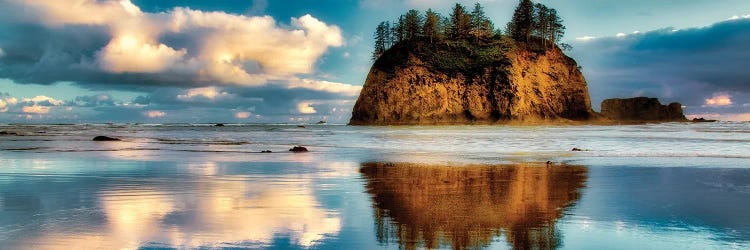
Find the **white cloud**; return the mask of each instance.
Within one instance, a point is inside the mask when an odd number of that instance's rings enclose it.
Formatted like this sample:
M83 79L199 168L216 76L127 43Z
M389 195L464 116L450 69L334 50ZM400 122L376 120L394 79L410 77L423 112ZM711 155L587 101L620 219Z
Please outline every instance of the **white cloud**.
M165 112L156 110L151 110L153 111L148 111L144 112L144 114L146 117L153 118L157 118L166 116L166 114Z
M46 106L42 106L35 105L31 106L24 106L22 107L22 111L23 113L32 114L45 114L49 113L50 109L50 107Z
M315 114L317 111L311 106L309 106L313 104L310 102L299 102L297 106L297 111L302 114Z
M230 96L230 94L226 92L222 91L216 87L205 87L201 88L197 88L189 89L186 93L182 95L178 95L177 98L184 101L188 101L193 100L198 97L207 98L205 99L213 100L225 97Z
M60 106L65 104L65 101L59 100L43 95L39 95L31 98L22 98L20 104L22 105L21 112L29 114L48 114L53 106Z
M98 51L94 66L104 71L115 73L151 73L170 72L189 76L200 82L215 82L227 84L254 85L264 84L271 80L284 79L294 75L313 73L317 60L331 47L339 47L345 44L339 27L327 24L308 14L291 20L290 25L280 25L270 16L250 16L231 14L223 12L209 12L178 7L165 12L155 13L143 12L129 0L113 1L82 0L64 1L14 0L21 4L43 24L54 27L72 24L99 25L107 27L112 38L107 45ZM158 40L164 34L180 35L198 46L189 48L171 47ZM247 68L253 64L258 66Z
M154 45L146 43L135 36L128 35L124 35L111 40L98 54L98 58L100 65L104 70L117 73L129 72L150 73L163 71L169 67L174 65L178 62L182 61L187 53L185 49L176 50L163 44Z
M584 37L580 37L576 38L576 40L581 41L590 41L596 39L596 37L592 36L582 36Z
M240 119L245 119L249 118L252 114L253 113L247 112L236 112L235 114L235 118Z
M2 112L3 113L8 111L10 107L16 105L18 101L16 98L6 95L0 95L0 112Z
M346 84L334 82L317 80L307 79L290 79L288 82L288 88L301 88L313 90L326 92L343 94L349 96L358 96L363 86L357 86Z
M731 106L732 104L731 96L727 93L714 93L712 97L707 99L705 99L705 106L714 107L718 107Z
M750 14L746 14L748 15L734 15L727 20L749 19L750 19Z
M627 35L624 33L618 33L617 32L616 37L624 37Z
M24 98L23 97L22 102L31 103L35 105L37 104L44 103L48 103L54 106L57 106L62 105L66 102L59 100L57 100L53 98L42 95L41 95L30 98Z

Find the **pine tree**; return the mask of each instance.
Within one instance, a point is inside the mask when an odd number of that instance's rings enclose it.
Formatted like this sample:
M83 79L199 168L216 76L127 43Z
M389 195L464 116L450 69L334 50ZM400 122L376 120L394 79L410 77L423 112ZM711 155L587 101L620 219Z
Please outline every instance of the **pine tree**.
M433 43L434 40L439 38L440 34L439 33L440 17L437 13L432 11L432 9L428 9L425 16L425 21L423 27L423 32L422 30L423 35L429 39L430 43Z
M550 21L550 40L553 44L557 44L560 40L561 41L565 33L566 28L563 24L563 19L558 15L556 10L554 9L550 9L549 17Z
M553 41L550 38L550 32L552 24L550 16L551 10L546 6L542 4L537 3L535 6L535 25L534 29L535 29L534 35L541 38L543 48L546 49L547 47L547 41Z
M393 26L392 27L392 35L394 42L395 40L394 45L399 42L400 42L406 39L405 38L404 15L402 15L397 19L399 20L395 21Z
M373 60L376 60L385 52L386 48L386 41L388 38L386 35L386 22L382 22L377 26L376 31L374 34L375 42L375 47L373 53Z
M466 38L471 32L471 17L466 11L465 7L460 4L456 3L456 4L451 15L451 22L450 37L455 40L460 40Z
M520 0L519 4L516 9L513 16L511 23L513 23L508 26L511 27L510 34L516 41L523 41L528 43L535 25L534 22L534 6L531 0Z
M406 40L412 40L417 38L421 36L423 23L421 15L419 11L412 9L407 12L404 18L404 28L405 34L404 36Z
M486 15L482 6L478 3L476 3L470 17L471 19L471 32L474 36L479 37L485 37L490 35L494 29L493 24Z

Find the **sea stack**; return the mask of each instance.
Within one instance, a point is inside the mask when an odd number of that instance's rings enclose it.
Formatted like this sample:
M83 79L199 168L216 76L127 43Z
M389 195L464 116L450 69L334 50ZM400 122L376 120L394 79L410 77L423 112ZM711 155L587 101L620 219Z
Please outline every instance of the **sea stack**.
M625 122L650 122L687 121L683 113L682 106L680 103L671 103L663 106L657 98L639 97L626 99L608 99L603 101L601 105L601 115L614 121Z
M534 49L505 37L496 37L492 40L472 45L468 48L449 43L430 43L426 41L415 41L400 43L389 49L375 62L370 71L360 95L354 107L350 125L487 124L512 122L529 123L553 123L561 121L585 121L595 116L592 110L586 81L575 60L565 55L561 49L555 46L544 50Z

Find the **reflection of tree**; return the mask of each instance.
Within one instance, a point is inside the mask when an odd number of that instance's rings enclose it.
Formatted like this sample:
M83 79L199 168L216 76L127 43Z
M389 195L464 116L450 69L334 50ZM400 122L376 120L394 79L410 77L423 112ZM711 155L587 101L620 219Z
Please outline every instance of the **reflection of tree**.
M494 166L429 166L410 164L365 163L360 170L367 181L366 188L373 198L377 238L383 243L396 239L402 248L413 249L418 247L435 248L448 245L455 249L478 248L489 244L493 237L504 234L515 249L551 249L561 245L559 232L555 228L555 221L562 216L564 210L580 197L579 189L585 185L587 169L581 166L555 166L549 167L526 164Z

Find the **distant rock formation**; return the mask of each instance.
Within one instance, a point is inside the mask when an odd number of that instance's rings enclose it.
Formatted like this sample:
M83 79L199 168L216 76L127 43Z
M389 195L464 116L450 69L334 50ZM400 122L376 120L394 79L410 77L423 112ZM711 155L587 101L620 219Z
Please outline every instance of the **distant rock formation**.
M654 122L677 121L687 121L683 113L682 106L680 103L671 103L668 105L662 105L657 98L639 97L626 99L608 99L603 101L601 105L601 115L607 118L615 121L632 122Z
M399 44L388 50L376 61L370 71L361 93L353 109L350 125L391 125L501 123L515 121L526 123L539 123L563 121L586 121L595 116L592 110L586 82L575 60L567 56L557 47L542 51L533 51L507 41L495 41L499 44L475 45L469 49L452 45L418 42L414 44ZM481 56L493 53L490 57Z
M706 123L717 122L717 120L710 119L706 119L702 117L700 118L693 118L691 121L695 123Z

